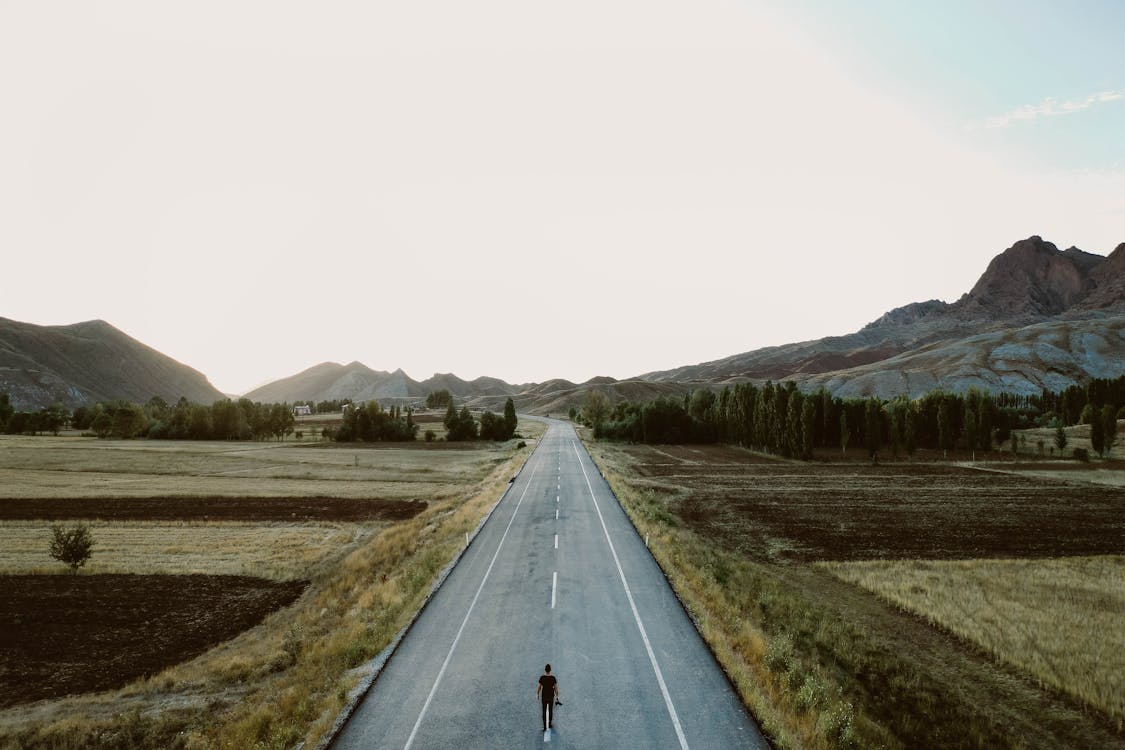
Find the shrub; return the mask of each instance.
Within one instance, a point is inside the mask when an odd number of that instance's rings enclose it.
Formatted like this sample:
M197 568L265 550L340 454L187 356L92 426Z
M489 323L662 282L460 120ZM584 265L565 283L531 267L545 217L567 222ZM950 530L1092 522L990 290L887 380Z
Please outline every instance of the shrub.
M773 672L777 674L788 672L792 664L794 649L792 639L788 634L781 634L771 639L766 649L764 658L766 666Z
M94 541L86 525L81 524L71 529L65 530L56 524L51 527L53 537L50 546L50 553L51 557L60 561L71 567L72 573L76 573L79 567L83 566L91 556Z
M1083 448L1075 448L1072 453L1072 457L1076 460L1082 462L1089 462L1089 453L1087 449Z
M432 442L436 439L436 434L434 430L427 429L424 433L424 438L425 442Z
M815 674L808 674L797 694L797 704L803 710L822 707L826 705L828 700L828 689L824 682Z

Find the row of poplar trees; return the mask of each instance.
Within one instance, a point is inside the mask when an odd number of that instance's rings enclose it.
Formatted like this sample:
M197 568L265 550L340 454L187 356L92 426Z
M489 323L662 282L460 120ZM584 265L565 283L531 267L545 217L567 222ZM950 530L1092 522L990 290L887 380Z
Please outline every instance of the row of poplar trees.
M784 456L811 459L814 449L841 449L862 445L873 458L883 447L895 454L913 454L918 447L988 451L1009 438L1012 429L1035 426L1059 418L1042 410L1045 400L1002 394L998 397L973 389L961 395L936 390L914 401L902 395L893 399L842 399L831 395L824 389L805 395L792 381L758 386L748 382L726 387L720 393L699 389L681 398L662 398L643 404L623 402L611 406L604 393L591 394L580 417L595 429L596 437L647 443L731 443ZM1089 400L1082 420L1091 424L1103 444L1112 441L1111 429L1115 435L1117 407L1109 402L1097 408ZM1099 387L1098 394L1110 394L1117 389ZM1078 399L1072 392L1071 403Z

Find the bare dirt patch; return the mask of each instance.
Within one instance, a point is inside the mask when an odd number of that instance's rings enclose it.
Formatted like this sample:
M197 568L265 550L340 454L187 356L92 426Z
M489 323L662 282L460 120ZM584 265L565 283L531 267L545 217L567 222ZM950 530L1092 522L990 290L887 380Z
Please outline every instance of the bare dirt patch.
M332 497L164 497L157 498L105 497L101 498L7 498L0 500L0 520L43 520L182 521L341 522L392 521L410 519L427 508L426 501L384 500Z
M112 688L189 659L259 623L268 614L295 601L305 589L304 581L277 582L241 576L171 575L108 575L86 576L56 575L19 575L0 578L5 595L0 600L0 707L82 692Z
M1106 486L1081 485L958 466L932 464L856 465L843 466L771 461L749 456L741 461L733 449L711 451L703 461L670 460L670 448L629 447L638 474L665 489L677 489L676 512L690 527L758 559L821 560L858 560L878 558L962 559L985 557L1047 557L1125 553L1125 489Z

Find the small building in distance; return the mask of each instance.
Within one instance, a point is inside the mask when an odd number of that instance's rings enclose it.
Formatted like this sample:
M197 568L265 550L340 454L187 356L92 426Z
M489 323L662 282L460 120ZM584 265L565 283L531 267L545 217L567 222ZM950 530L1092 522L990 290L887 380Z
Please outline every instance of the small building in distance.
M293 410L294 416L304 416L311 415L312 411L310 405L306 404L300 404L295 406Z

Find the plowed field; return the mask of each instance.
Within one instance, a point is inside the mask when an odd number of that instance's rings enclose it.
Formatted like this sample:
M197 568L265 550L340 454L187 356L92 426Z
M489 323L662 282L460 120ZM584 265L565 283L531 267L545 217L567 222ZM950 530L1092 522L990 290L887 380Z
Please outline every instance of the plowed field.
M0 707L69 694L115 687L193 657L259 623L268 613L292 603L305 589L304 581L277 582L242 576L174 575L58 575L3 576L0 581L4 594L0 598Z
M1125 548L1125 490L1107 486L1079 485L957 466L900 464L876 466L857 464L845 466L773 461L728 448L663 447L631 447L635 470L663 494L672 494L679 516L693 528L755 558L801 560L862 560L880 558L958 559L988 557L1051 557L1121 553Z

